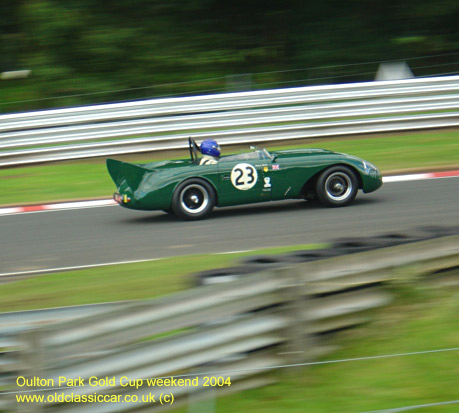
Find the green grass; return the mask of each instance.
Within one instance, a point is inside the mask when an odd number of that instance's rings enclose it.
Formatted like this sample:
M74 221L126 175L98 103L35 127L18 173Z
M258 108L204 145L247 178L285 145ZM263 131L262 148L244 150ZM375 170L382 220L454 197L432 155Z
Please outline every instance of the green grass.
M196 255L180 256L139 263L114 265L92 268L83 270L63 272L39 276L15 282L0 285L0 312L14 311L86 304L151 298L172 293L192 287L194 281L189 274L209 269L235 265L238 258L254 254L279 254L294 250L305 249L326 248L327 244L308 244L266 249L242 253L228 254Z
M0 170L0 185L4 194L1 204L37 203L49 201L104 197L108 197L114 191L114 187L104 165L100 162L80 162L70 163L64 162L58 164L43 166L35 166Z
M270 386L217 399L215 413L221 413L249 411L253 413L295 412L320 413L355 413L455 400L459 400L459 375L458 351L338 363L292 368L272 374L281 382ZM399 298L395 304L377 311L372 324L349 331L337 341L343 346L341 350L329 356L327 360L337 360L389 354L396 354L446 348L454 348L459 346L459 291L437 291L433 290L409 299ZM459 404L415 410L421 412L458 412Z
M376 164L384 174L404 171L427 170L435 170L445 168L459 168L459 130L444 130L431 132L381 135L376 137L331 139L332 140L305 140L293 146L285 146L281 148L312 147L321 147L332 150L356 155ZM53 165L0 169L0 186L3 190L0 205L14 205L24 203L41 203L77 199L106 198L111 196L115 188L106 170L103 159L67 162L60 162ZM156 153L149 160L145 155L118 157L129 161L144 162L174 157L187 157L188 153L184 151L179 153ZM280 149L275 142L265 146L271 149Z

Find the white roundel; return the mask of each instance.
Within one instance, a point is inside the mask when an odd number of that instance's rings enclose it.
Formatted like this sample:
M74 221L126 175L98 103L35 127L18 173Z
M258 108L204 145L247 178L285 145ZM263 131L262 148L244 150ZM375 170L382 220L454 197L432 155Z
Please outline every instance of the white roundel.
M254 166L246 163L241 163L234 166L231 172L231 181L234 187L240 190L248 190L254 187L257 181L258 177L257 171Z

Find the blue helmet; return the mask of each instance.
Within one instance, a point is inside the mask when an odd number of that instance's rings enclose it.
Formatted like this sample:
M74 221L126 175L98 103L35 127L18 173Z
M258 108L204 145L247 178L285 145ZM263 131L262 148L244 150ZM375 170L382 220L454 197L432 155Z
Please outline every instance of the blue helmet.
M216 141L211 139L207 139L202 142L200 148L202 154L216 157L220 157L220 147Z

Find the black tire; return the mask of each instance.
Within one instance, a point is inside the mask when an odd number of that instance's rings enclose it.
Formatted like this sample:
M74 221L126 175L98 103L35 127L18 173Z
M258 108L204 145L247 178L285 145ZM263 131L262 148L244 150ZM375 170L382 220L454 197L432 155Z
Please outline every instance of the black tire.
M345 166L334 166L323 171L319 177L316 184L316 193L320 202L331 207L341 207L350 204L356 197L358 190L358 181L355 172L351 169Z
M347 254L356 253L374 249L388 247L396 244L392 241L384 238L360 237L351 237L349 238L342 238L334 240L332 244L332 249L339 249L343 251Z
M180 184L175 191L173 196L171 208L176 215L186 220L195 220L202 219L208 216L215 205L216 199L215 191L211 185L202 179L191 179Z
M243 265L249 268L251 267L267 269L282 267L298 263L301 260L294 256L282 255L253 255L255 256L250 256L239 261Z
M341 254L341 250L337 248L325 248L327 249L309 250L300 250L294 251L288 254L289 257L292 257L299 262L306 262L333 257Z

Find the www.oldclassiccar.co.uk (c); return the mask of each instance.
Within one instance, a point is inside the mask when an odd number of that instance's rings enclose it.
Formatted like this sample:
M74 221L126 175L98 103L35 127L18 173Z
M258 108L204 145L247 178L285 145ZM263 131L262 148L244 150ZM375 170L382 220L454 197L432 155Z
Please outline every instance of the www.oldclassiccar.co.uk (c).
M172 393L161 393L157 395L151 393L143 394L140 396L133 394L132 395L128 394L123 395L117 394L100 394L96 393L90 394L80 394L70 393L68 394L55 392L47 395L35 394L16 394L16 402L21 403L103 403L156 403L172 405L174 401L174 397Z

